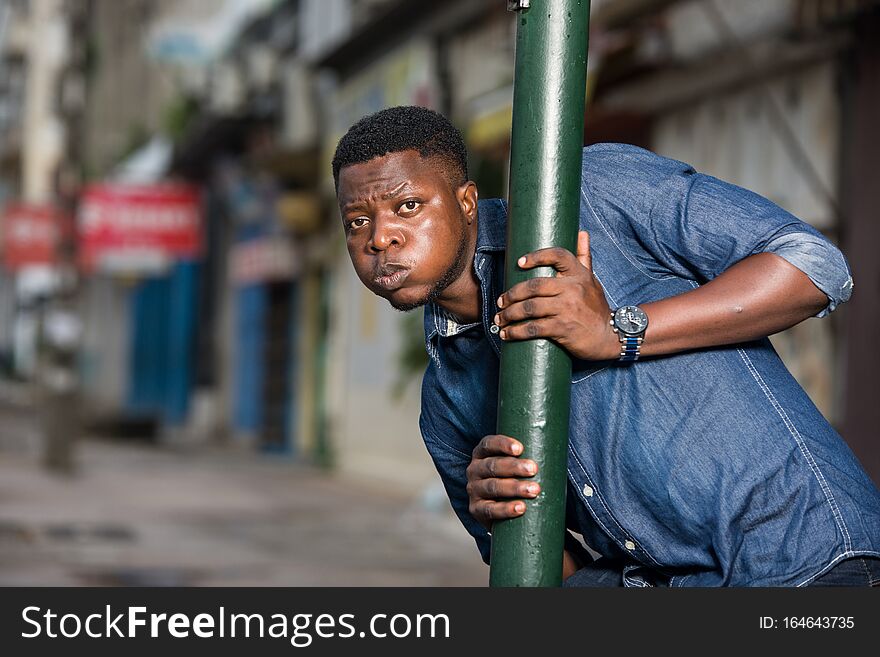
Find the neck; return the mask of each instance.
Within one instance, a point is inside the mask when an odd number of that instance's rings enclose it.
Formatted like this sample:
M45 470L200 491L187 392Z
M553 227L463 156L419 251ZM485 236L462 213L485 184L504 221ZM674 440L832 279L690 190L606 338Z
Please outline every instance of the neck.
M479 283L472 268L469 268L467 284L461 279L447 289L436 301L438 305L451 314L461 323L470 323L477 322L481 316L481 299ZM459 287L459 290L452 290L453 286Z
M460 276L444 290L436 300L437 304L455 317L462 323L471 323L479 321L481 314L481 287L474 268L474 257L476 245L476 237L475 232L471 238L468 250L467 265Z

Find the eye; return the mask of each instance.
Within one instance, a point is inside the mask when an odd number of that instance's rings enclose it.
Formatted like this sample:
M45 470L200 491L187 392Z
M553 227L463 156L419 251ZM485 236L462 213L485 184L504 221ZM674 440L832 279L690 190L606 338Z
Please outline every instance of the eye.
M369 220L365 217L357 217L348 222L348 226L350 230L352 230L363 227Z
M407 213L411 213L418 209L421 204L420 201L414 199L410 199L405 201L401 204L400 209Z

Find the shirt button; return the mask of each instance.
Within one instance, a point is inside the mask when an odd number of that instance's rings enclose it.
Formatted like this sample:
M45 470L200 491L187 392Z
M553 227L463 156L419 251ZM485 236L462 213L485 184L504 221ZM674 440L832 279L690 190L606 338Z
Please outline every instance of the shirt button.
M624 544L626 548L626 549L631 551L635 550L636 546L634 542L630 540L627 540Z
M585 497L592 497L593 495L593 489L589 485L585 484L582 491Z
M500 329L497 325L493 324L492 324L489 329L492 334L496 334L498 333Z

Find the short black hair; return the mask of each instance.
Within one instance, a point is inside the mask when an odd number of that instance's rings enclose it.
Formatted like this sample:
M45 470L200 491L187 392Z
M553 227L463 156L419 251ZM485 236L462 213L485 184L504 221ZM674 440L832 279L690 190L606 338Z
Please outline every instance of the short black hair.
M398 106L385 109L362 118L353 125L338 143L332 163L334 181L338 189L339 173L344 166L366 162L383 155L410 150L417 150L422 157L436 157L442 160L451 184L458 185L467 181L467 154L462 135L444 115L426 108L417 106Z

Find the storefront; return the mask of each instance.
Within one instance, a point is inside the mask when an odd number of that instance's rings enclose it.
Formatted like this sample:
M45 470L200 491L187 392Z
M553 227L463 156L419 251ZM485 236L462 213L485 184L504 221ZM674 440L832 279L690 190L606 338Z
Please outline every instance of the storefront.
M125 416L156 419L168 426L179 427L187 421L194 376L196 332L198 328L198 283L202 250L202 217L200 191L192 186L176 183L141 185L105 183L88 186L84 191L79 208L78 233L80 267L90 279L91 292L86 295L91 323L86 332L93 337L86 344L86 358L94 370L85 382L117 379L108 370L122 367L122 392L117 400ZM121 363L116 364L110 349L122 347ZM126 328L127 335L119 337L117 321Z

